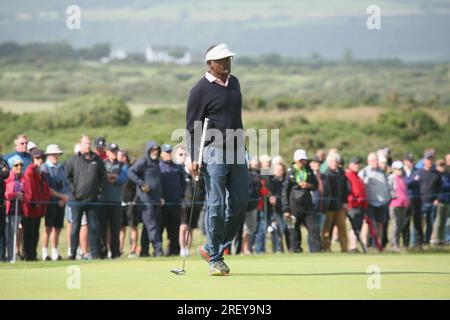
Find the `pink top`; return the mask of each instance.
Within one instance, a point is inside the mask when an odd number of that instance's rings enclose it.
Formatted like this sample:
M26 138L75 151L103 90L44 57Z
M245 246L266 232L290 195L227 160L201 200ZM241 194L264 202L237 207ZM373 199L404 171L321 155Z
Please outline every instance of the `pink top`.
M398 207L405 208L409 206L410 202L407 191L407 186L403 177L399 176L395 176L394 189L395 187L394 193L395 191L395 198L391 201L390 206L391 207Z

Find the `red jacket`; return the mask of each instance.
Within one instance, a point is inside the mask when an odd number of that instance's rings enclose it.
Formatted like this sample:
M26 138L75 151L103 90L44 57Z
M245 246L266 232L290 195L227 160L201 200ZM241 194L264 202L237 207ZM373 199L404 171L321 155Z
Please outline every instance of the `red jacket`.
M263 211L264 209L264 204L265 198L270 192L266 185L266 181L263 179L261 179L260 184L261 182L260 197L258 201L258 211Z
M368 207L368 202L365 187L363 180L359 177L357 173L349 169L347 169L345 173L350 185L349 187L348 202L348 209L356 208L360 208L365 209Z
M26 183L30 186L31 194L31 199L29 204L28 202L28 214L24 214L25 217L39 218L45 216L47 209L48 203L51 197L49 185L44 176L46 174L43 172L38 172L38 166L32 164L27 167L24 175Z
M15 201L17 192L20 191L24 194L23 199L21 202L21 214L28 215L28 203L31 198L31 191L23 175L16 179L15 173L11 169L9 176L5 181L5 188L6 210L6 215L14 215L14 212L10 212L12 201Z

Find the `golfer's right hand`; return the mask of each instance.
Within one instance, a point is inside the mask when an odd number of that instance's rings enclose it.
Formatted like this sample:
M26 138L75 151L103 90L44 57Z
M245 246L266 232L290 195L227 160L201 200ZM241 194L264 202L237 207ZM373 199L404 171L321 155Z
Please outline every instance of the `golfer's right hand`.
M200 174L200 167L198 163L199 162L193 161L192 164L192 174L195 181L197 181L198 178Z
M145 185L141 186L141 189L144 193L148 193L150 190L149 186L147 184L143 184Z

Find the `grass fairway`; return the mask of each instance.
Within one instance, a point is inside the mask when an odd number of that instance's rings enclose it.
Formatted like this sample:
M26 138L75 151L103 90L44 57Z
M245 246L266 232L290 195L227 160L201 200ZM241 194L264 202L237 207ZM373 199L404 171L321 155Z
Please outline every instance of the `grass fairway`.
M120 259L115 261L59 262L45 262L6 264L0 264L0 299L450 299L450 257L449 253L347 255L346 254L308 254L294 255L290 254L255 256L238 256L226 257L233 273L226 277L207 277L207 264L197 256L190 257L187 263L187 274L180 276L169 273L170 268L181 267L181 260L177 258ZM80 267L81 279L81 288L77 290L69 290L66 284L68 280L68 266L75 264ZM367 289L367 281L370 276L367 272L368 265L377 265L381 270L381 289Z

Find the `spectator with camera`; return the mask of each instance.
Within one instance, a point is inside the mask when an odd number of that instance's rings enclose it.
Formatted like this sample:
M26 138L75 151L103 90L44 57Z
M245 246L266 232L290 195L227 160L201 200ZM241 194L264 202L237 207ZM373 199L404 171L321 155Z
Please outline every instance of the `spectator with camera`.
M299 253L303 251L301 244L301 232L300 228L301 224L305 225L309 233L311 233L313 238L311 251L316 252L321 251L321 241L318 227L314 220L314 209L312 199L311 191L317 189L317 180L309 165L307 155L305 150L299 149L294 152L294 162L287 171L285 180L283 185L282 196L282 210L284 213L284 218L288 223L291 222L294 227L290 230L291 238L291 246L290 250L295 253Z

